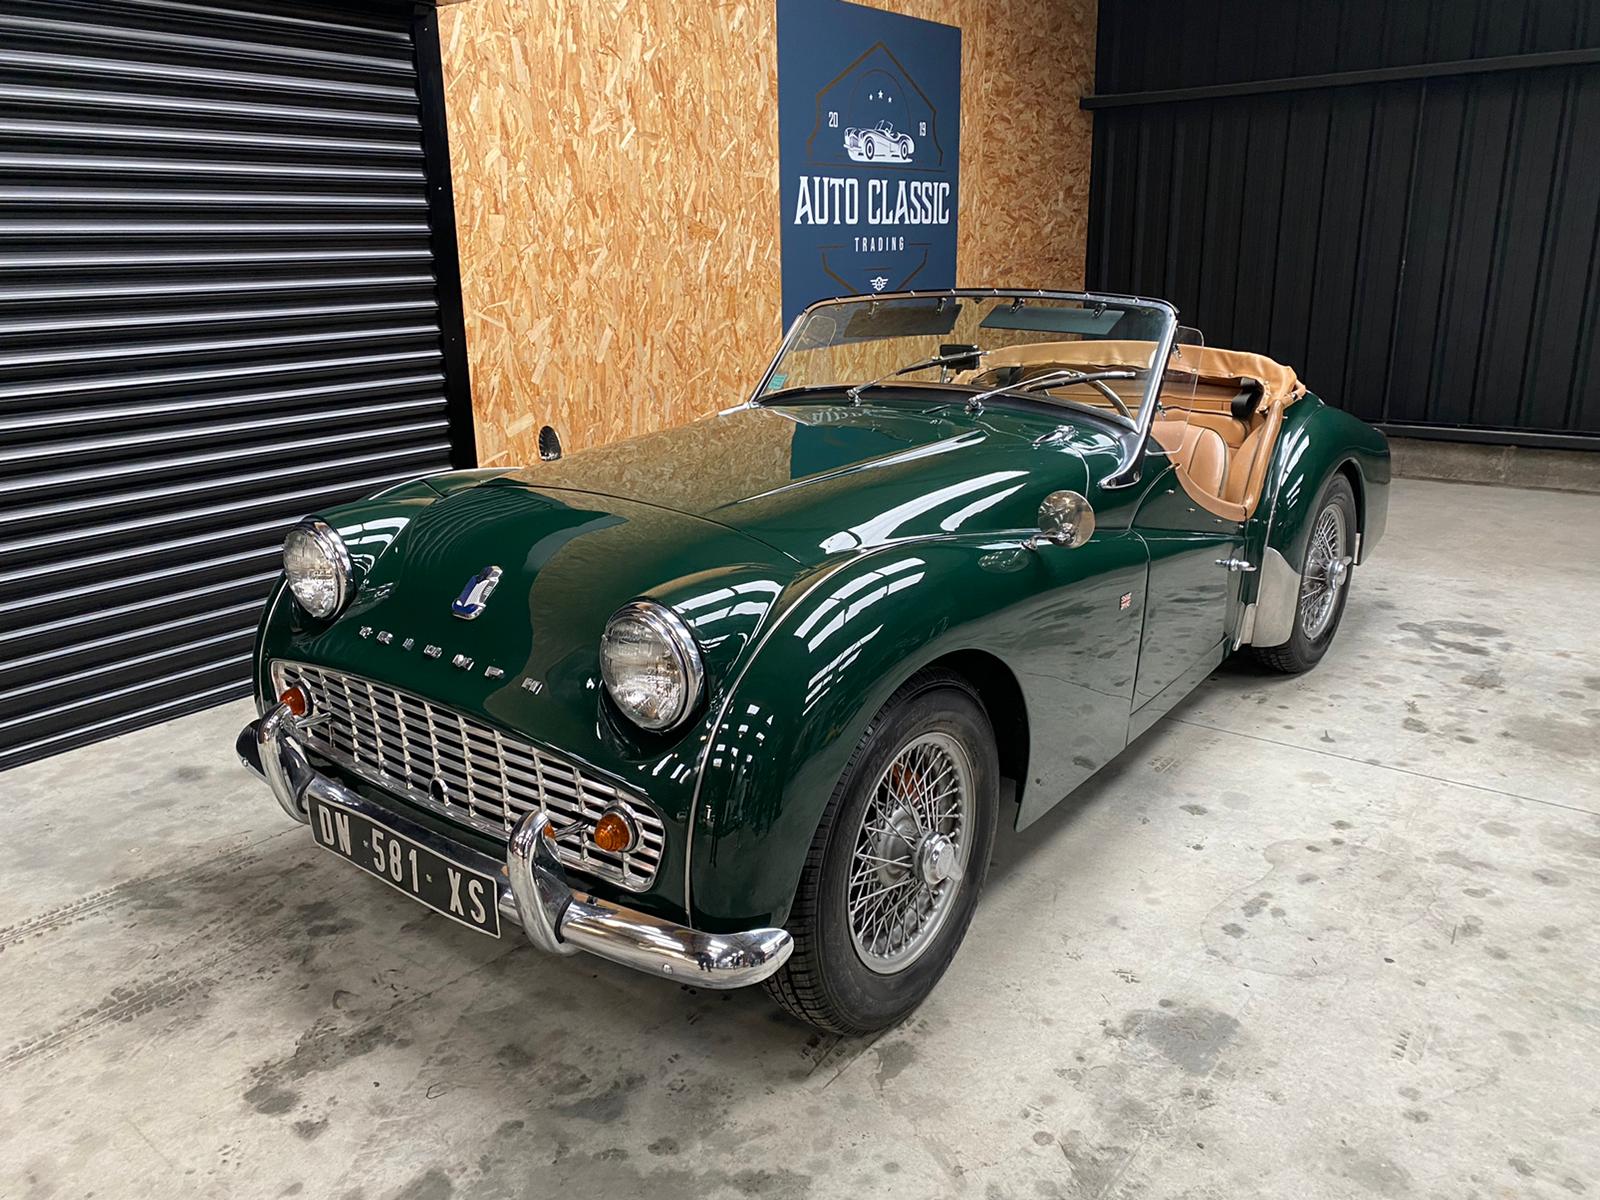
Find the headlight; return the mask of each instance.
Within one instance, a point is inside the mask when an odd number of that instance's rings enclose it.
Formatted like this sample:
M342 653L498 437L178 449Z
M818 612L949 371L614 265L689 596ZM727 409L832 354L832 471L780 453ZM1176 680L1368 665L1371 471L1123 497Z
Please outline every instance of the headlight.
M681 722L698 699L703 683L703 667L699 649L688 627L673 611L651 601L636 601L624 606L610 618L601 642L601 670L610 697L630 720L647 730L667 730Z
M283 549L284 571L295 599L308 614L319 619L331 617L343 608L348 598L352 573L349 555L343 541L328 523L311 517L298 525L287 535Z

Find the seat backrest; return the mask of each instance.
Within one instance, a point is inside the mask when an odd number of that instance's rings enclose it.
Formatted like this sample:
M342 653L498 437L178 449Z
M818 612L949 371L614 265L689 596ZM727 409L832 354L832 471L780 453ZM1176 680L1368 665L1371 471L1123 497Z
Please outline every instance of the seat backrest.
M1169 459L1184 478L1186 490L1194 490L1216 500L1221 497L1229 469L1229 451L1226 443L1216 429L1178 419L1162 419L1152 423L1152 437L1167 451Z
M1231 456L1224 485L1221 490L1222 498L1233 504L1243 504L1257 460L1261 453L1268 425L1264 423L1257 426L1244 440Z
M1227 445L1216 430L1203 426L1191 425L1185 437L1185 449L1181 469L1185 470L1196 487L1210 495L1221 496L1228 471L1229 456Z

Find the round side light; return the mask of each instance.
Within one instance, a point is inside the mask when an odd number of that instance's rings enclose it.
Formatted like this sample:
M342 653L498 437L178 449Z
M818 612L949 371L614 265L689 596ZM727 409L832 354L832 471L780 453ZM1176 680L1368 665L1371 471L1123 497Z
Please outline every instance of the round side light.
M591 839L597 848L612 853L626 853L634 849L638 841L638 829L630 815L620 808L613 807L603 813L591 834Z

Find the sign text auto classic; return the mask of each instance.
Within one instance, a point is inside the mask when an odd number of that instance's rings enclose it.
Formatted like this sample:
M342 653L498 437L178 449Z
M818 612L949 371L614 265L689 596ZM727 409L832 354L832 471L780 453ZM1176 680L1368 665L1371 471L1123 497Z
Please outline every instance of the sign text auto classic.
M954 286L955 279L960 121L960 29L833 0L778 0L779 117L783 223L782 286L785 324L810 302L834 295Z

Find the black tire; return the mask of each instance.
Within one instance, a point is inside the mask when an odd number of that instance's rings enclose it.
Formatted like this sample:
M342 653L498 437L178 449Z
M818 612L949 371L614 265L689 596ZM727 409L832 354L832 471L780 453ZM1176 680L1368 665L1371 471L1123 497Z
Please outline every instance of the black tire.
M875 154L875 147L873 139L869 137L864 140L863 147L866 158L870 160L874 158Z
M1319 662L1331 644L1339 626L1350 589L1350 581L1348 575L1335 595L1333 609L1323 628L1313 633L1307 629L1308 613L1313 609L1303 588L1297 601L1293 632L1289 640L1281 645L1269 647L1251 646L1250 651L1255 660L1270 669L1284 674L1298 674L1309 670ZM1330 509L1336 509L1343 522L1346 541L1340 552L1344 556L1351 554L1357 525L1355 497L1349 481L1342 475L1336 474L1327 482L1318 498L1312 525L1314 532ZM1304 575L1311 555L1313 539L1308 539L1307 548L1297 569Z
M902 137L899 142L899 147L902 157L906 158L910 158L911 148L910 139Z
M783 969L765 983L770 995L790 1014L829 1033L860 1035L890 1027L914 1010L938 983L961 944L982 888L993 844L999 804L999 765L991 723L976 695L960 676L924 671L899 688L869 725L841 775L814 836L787 925L795 940L795 949ZM865 964L852 938L846 902L849 872L863 816L877 784L904 746L926 733L941 733L959 742L971 765L974 817L967 863L943 921L918 957L894 974L878 974Z

